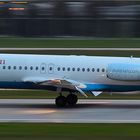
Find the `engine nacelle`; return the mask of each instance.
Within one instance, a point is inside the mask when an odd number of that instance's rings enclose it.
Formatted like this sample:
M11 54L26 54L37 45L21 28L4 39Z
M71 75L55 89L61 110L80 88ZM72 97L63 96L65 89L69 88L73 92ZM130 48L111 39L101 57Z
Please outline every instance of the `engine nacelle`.
M113 64L109 64L107 68L107 77L110 79L124 81L140 81L140 64L134 64L130 63L132 64L118 63L111 63Z

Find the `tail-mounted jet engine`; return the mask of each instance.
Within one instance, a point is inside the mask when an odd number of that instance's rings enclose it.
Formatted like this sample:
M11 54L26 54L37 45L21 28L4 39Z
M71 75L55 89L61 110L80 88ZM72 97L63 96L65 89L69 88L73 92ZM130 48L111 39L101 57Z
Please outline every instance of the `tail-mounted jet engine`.
M107 77L110 79L124 81L140 81L140 64L133 64L117 63L111 63L113 64L109 64L107 68Z

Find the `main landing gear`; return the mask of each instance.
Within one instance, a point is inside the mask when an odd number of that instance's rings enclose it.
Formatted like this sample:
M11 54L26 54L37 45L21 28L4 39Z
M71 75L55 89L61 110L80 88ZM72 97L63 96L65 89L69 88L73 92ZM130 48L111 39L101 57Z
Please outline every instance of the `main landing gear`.
M69 106L73 106L77 103L78 99L76 95L74 94L69 94L67 97L63 96L60 94L61 95L57 97L55 101L56 105L59 107L65 107L67 103Z

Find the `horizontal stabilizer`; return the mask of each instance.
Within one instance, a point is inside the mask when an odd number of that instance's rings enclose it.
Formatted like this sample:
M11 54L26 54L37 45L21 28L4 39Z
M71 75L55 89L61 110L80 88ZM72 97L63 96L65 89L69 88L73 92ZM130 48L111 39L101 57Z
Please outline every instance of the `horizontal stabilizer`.
M92 94L94 94L94 96L97 96L101 94L103 92L101 91L91 91Z

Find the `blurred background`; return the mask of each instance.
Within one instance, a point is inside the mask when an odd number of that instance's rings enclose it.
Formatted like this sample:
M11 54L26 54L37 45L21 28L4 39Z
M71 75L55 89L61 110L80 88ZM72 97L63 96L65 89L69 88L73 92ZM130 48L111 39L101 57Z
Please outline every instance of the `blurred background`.
M0 2L0 36L10 36L33 37L73 37L77 36L86 37L140 37L140 1L130 0L111 0L107 1L101 0L41 0L20 1L18 0L4 0Z

